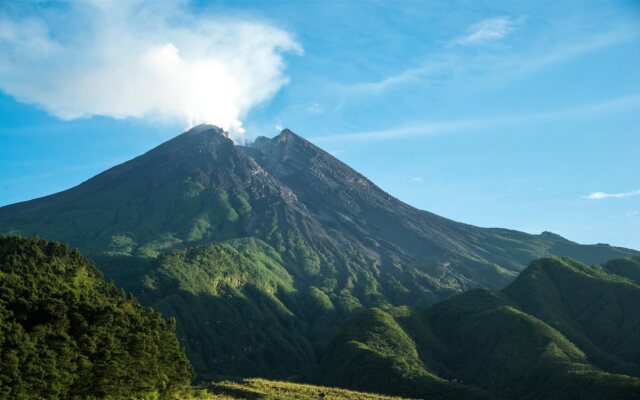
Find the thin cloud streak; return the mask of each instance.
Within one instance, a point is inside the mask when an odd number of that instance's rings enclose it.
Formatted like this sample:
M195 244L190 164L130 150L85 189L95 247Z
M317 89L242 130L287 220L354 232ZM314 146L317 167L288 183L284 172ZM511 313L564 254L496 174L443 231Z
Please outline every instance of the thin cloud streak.
M428 62L421 66L406 69L398 74L390 76L378 81L358 83L349 85L345 87L346 91L353 93L360 93L367 94L383 92L394 87L410 82L419 80L422 78L427 77L446 71L450 71L456 68L457 63L452 60L448 59L446 60Z
M546 48L534 54L520 55L503 55L498 58L481 59L477 57L460 57L451 52L443 52L434 56L432 60L376 81L358 83L340 87L342 91L349 94L363 94L380 93L394 88L401 85L440 75L444 73L451 75L460 75L472 70L476 73L498 75L503 79L525 75L555 64L564 62L611 47L622 44L634 39L634 32L627 29L619 29L593 36L587 40L567 44L550 49Z
M588 41L575 42L565 46L561 46L556 48L551 51L531 57L529 57L525 60L510 60L498 66L500 69L513 71L515 75L520 75L533 72L548 66L561 63L576 58L627 42L635 38L635 33L624 29L619 29L591 37Z
M512 126L516 125L549 122L568 118L583 117L588 118L612 112L622 112L640 108L640 95L634 95L565 109L557 111L548 111L504 117L464 119L455 121L426 122L388 129L313 137L309 139L315 142L355 141L392 139L413 136L425 136L429 135L463 131L482 128Z
M471 26L469 34L463 37L454 40L452 43L459 45L476 45L488 42L502 39L510 33L514 28L515 24L514 20L508 17L502 16L483 20Z
M628 192L616 193L594 192L582 197L586 199L593 200L611 199L612 198L617 199L631 197L640 196L640 189L631 191Z

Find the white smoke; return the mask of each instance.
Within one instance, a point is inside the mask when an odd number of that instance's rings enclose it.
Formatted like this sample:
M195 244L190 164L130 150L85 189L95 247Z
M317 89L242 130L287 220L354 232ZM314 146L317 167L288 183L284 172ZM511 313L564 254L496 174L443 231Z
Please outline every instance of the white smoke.
M117 118L136 117L142 118L181 119L189 126L204 123L214 124L230 131L234 140L243 141L242 119L252 107L271 98L287 81L284 70L283 52L301 53L302 49L290 34L265 22L190 13L186 2L111 2L91 1L66 3L52 8L39 2L23 2L0 10L0 89L20 101L39 105L55 116L64 119L73 119L98 115Z

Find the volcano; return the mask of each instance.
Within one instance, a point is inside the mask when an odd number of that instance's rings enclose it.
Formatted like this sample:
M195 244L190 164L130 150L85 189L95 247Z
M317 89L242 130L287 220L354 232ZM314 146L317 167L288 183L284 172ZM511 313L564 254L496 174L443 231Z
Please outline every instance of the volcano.
M321 355L330 331L360 308L379 305L422 305L473 288L502 289L533 260L544 256L567 256L589 264L640 254L636 251L605 245L581 245L549 232L536 235L505 229L476 227L419 210L391 196L355 170L288 129L273 138L260 137L250 146L235 145L220 128L202 124L127 162L114 167L73 188L49 196L0 208L0 232L67 242L95 260L104 273L144 302L177 319L178 333L199 372L286 375ZM254 329L266 323L268 330L255 334ZM235 338L223 337L223 330Z

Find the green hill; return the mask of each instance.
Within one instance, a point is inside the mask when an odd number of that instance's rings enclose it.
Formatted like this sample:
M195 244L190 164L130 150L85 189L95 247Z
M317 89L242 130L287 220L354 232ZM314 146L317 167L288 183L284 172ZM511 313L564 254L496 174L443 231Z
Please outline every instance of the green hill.
M149 399L165 398L177 393L189 385L191 378L190 366L174 334L174 322L164 320L158 313L142 307L121 290L103 280L101 275L90 262L64 245L43 240L0 236L0 399L122 399L126 398Z
M603 266L592 267L564 258L549 258L535 261L509 286L501 292L479 289L460 294L421 310L407 308L371 309L356 317L334 340L317 378L324 383L356 388L371 388L386 393L428 398L447 398L448 393L421 382L426 381L460 385L489 393L497 398L514 399L640 399L640 380L638 374L640 287L626 278L611 273L615 266L624 263L627 274L636 270L628 266L628 261L615 261ZM458 398L473 398L462 394Z
M415 342L392 315L378 308L372 308L355 317L334 340L329 350L329 358L318 375L321 382L349 388L395 394L412 397L421 397L428 393L429 399L490 399L490 396L476 389L442 379L428 370L421 359Z
M294 370L300 371L315 364L315 351L307 338L310 329L301 317L305 315L304 305L313 313L311 306L294 287L294 280L284 267L281 255L264 242L252 239L234 241L172 251L142 263L133 258L118 260L111 275L124 289L135 293L140 301L167 315L175 316L177 323L177 335L185 346L193 367L211 377L220 374L235 376L284 376ZM111 272L109 263L104 263L107 272Z
M522 310L544 321L556 329L582 349L588 357L590 362L607 371L636 375L640 375L640 302L640 284L632 281L623 276L612 273L617 268L624 273L640 272L640 265L630 260L619 260L611 261L602 267L590 267L572 260L556 258L536 261L517 278L504 292L517 303ZM623 270L622 265L628 266Z
M607 272L626 278L632 281L637 284L640 284L640 257L633 257L631 258L615 259L610 261L603 265L603 269Z

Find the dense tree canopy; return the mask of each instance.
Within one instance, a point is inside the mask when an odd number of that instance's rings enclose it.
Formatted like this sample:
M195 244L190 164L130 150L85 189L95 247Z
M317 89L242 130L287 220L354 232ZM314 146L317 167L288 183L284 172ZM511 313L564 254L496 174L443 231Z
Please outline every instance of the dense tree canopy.
M67 245L43 240L0 236L0 399L9 399L162 398L174 394L190 383L191 375L190 366L174 334L175 322L163 319L158 313L140 306L135 300L113 285L105 282L95 267L76 250L70 251Z

